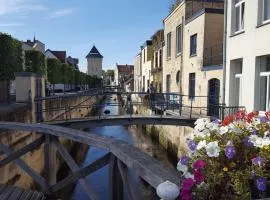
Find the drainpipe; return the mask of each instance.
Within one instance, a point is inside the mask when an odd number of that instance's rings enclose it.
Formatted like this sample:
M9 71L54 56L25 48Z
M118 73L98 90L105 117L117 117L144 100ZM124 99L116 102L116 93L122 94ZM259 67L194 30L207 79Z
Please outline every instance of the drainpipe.
M224 30L223 47L223 89L222 104L226 105L225 104L225 99L226 83L226 65L227 61L226 63L227 54L226 49L227 51L227 16L228 4L228 0L224 0Z
M179 105L179 115L183 114L182 113L182 107L181 105L183 101L182 97L183 91L183 84L182 86L183 82L182 80L183 76L183 60L184 54L183 50L184 44L184 29L185 25L184 16L182 16L182 21L181 19L182 26L182 30L181 37L182 35L181 41L182 39L181 50L181 59L180 66L179 83L180 93L179 102L180 100Z

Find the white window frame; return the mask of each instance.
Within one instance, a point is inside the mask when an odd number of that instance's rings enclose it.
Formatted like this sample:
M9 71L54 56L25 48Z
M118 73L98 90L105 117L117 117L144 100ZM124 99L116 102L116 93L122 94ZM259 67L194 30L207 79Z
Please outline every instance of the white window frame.
M238 106L242 106L242 74L235 74L235 78L238 79L239 79L239 94L235 94L235 95L239 95L238 104Z
M237 3L235 3L236 0L234 2L235 19L235 29L234 27L235 31L234 29L235 34L239 33L244 31L245 23L245 12L243 18L242 20L242 12L243 14L242 8L242 4L244 4L244 8L245 6L245 0L241 0ZM239 19L236 18L236 11L239 6ZM239 30L236 30L236 20L239 20ZM245 10L244 11L247 9L245 7ZM243 23L243 27L242 25Z
M267 78L266 91L266 110L264 111L268 111L270 107L269 102L270 104L269 99L270 101L269 94L270 90L269 86L270 80L270 72L261 72L260 75L260 77L265 77Z
M262 23L264 24L270 22L270 16L269 19L265 19L265 1L267 0L261 0L262 8L262 13L261 11L262 15L261 18L262 16Z

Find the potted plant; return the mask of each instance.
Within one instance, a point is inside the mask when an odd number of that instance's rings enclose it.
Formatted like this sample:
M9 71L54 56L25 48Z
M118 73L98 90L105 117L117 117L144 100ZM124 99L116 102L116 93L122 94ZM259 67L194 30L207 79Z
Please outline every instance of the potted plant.
M269 183L270 177L270 116L268 112L263 116L259 116L257 112L248 113L240 111L233 116L227 116L224 121L215 120L211 122L209 119L198 119L195 123L194 133L187 138L187 144L189 148L189 153L181 157L176 168L182 172L183 178L182 184L180 190L180 196L182 200L199 199L227 199L257 199L270 197L270 187Z

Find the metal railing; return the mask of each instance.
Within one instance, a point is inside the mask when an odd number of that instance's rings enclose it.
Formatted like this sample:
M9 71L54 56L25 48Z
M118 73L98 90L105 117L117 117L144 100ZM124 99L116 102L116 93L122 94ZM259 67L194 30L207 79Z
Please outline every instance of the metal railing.
M167 115L171 115L185 119L195 119L205 117L224 119L228 115L235 114L237 111L245 109L243 106L229 107L219 104L220 100L220 96L194 96L191 98L190 96L177 93L158 93L136 92L124 92L118 89L98 89L79 94L83 97L79 103L75 105L67 102L68 99L78 97L78 95L61 96L56 98L48 98L36 99L36 102L42 101L44 106L42 109L37 112L47 114L59 113L50 121L57 120L66 120L64 121L72 120L72 111L80 109L93 109L100 110L100 108L107 106L114 107L118 107L126 111L126 112L130 117L138 115L134 112L134 108L139 107L144 107L144 108L152 111L152 115L162 116ZM105 98L110 97L114 99L112 102L96 103L90 100L93 96L97 96ZM94 115L100 118L105 113L98 112Z

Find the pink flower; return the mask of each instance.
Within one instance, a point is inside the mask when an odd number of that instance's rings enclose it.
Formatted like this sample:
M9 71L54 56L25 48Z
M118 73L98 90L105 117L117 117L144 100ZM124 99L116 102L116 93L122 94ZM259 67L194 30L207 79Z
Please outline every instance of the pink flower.
M205 176L203 174L201 169L194 169L194 178L196 182L196 184L200 184L201 183L205 180Z
M193 187L195 182L194 181L193 179L189 178L188 179L184 179L184 182L183 180L180 196L181 196L181 200L191 200L192 198L192 187Z
M184 180L182 184L182 189L187 190L191 190L194 185L194 180L191 178L187 178L189 179L184 179Z
M193 168L196 169L203 169L205 166L206 165L204 161L202 160L198 160L193 163Z

